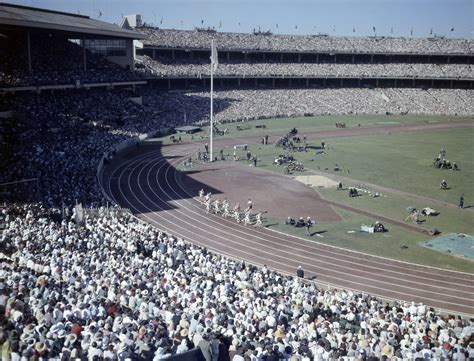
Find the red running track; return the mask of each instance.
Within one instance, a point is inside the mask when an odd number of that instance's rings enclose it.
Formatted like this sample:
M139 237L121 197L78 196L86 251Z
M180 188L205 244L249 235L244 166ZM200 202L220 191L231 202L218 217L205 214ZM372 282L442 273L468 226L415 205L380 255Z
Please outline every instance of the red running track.
M474 274L458 272L402 262L343 249L268 230L240 225L231 220L205 213L203 208L193 198L197 194L191 194L181 180L183 174L176 170L177 165L194 153L197 147L194 143L167 146L153 145L140 147L118 164L110 166L104 178L104 189L113 200L122 207L130 208L140 218L171 234L231 258L245 260L257 265L264 265L285 273L293 274L298 265L302 265L307 276L318 283L367 293L387 299L421 302L443 311L450 311L470 315L474 315ZM331 135L323 134L327 139ZM250 137L246 143L251 143ZM222 140L227 143L231 140Z

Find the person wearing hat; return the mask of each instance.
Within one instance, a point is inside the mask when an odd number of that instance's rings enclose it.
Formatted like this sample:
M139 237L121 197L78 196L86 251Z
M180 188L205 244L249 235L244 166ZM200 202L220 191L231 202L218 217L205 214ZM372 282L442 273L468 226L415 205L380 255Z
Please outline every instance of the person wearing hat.
M42 342L37 342L34 348L36 353L38 357L45 357L45 355L47 351L47 347L46 343Z

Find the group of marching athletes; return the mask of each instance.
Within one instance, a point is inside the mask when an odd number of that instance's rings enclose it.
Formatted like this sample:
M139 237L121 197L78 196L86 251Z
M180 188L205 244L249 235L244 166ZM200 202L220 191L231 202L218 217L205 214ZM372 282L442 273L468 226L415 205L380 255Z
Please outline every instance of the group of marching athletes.
M253 207L253 201L249 198L247 203L247 207L242 211L240 202L237 202L232 209L226 197L222 200L217 198L213 199L210 191L206 195L203 188L199 192L198 200L205 208L206 214L213 213L217 215L220 215L225 218L233 218L238 224L242 223L245 225L252 225L255 227L263 227L262 211L252 213Z

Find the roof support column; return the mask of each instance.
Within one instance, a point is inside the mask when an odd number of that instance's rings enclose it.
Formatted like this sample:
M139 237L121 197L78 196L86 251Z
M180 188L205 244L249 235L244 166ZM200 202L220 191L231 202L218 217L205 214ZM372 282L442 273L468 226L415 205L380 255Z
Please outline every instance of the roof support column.
M27 34L27 38L28 56L28 61L29 71L33 70L32 69L31 54L30 33L30 31L28 31Z
M87 69L87 65L86 52L86 48L85 39L84 36L82 40L83 46L83 66L85 72Z

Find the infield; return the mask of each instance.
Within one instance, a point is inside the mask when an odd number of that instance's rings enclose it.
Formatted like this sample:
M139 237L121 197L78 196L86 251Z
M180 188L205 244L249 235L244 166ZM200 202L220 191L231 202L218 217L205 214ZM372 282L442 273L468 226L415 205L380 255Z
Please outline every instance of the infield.
M275 203L271 209L278 209L280 213L267 213L267 228L305 237L303 230L284 225L287 215L296 218L310 216L319 220L312 240L381 256L455 270L474 271L474 263L420 247L418 242L427 239L429 230L435 228L443 232L462 232L474 235L473 208L461 210L456 207L459 195L464 192L467 206L474 197L472 183L474 167L472 156L474 150L472 142L474 135L472 117L410 116L337 116L329 117L262 120L245 123L245 130L237 131L238 124L225 124L218 127L230 129L228 136L216 137L215 155L222 147L229 160L234 152L233 145L248 143L250 152L258 157L257 168L249 167L245 159L246 151L237 149L236 154L240 160L237 164L242 166L239 176L255 181L259 192L240 185L225 175L230 168L231 161L213 163L214 174L208 171L200 173L200 168L194 170L201 184L220 182L219 189L230 188L218 196L246 202L247 197L261 199L262 210L270 209L265 200L281 198L286 191L284 185L265 187L265 177L272 179L271 173L283 174L283 168L273 165L274 156L285 151L273 145L277 138L293 127L299 128L299 137L307 136L309 152L292 152L297 160L305 164L305 172L294 172L287 177L295 177L307 188L302 194L312 191L316 199L337 212L342 220L336 222L318 218L318 213L309 205L287 209L291 202L286 198ZM457 172L435 169L429 166L442 146L446 148L450 159L460 164L462 170ZM422 218L420 224L404 223L409 205L420 209L428 206L441 212L439 216ZM360 225L373 223L377 220L382 221L389 229L388 233L371 235L359 233ZM361 197L349 198L346 191L350 185L378 192L381 197L374 198L363 192ZM194 157L208 140L193 136L195 146ZM440 178L446 178L451 189L444 191L439 190ZM328 147L322 155L315 155L324 139ZM334 183L342 180L345 191L336 191ZM346 123L346 129L334 129L335 121ZM269 135L270 145L262 145L260 141L265 134ZM339 171L333 170L336 163L341 167ZM289 179L287 187L295 181ZM218 172L217 168L226 169ZM279 186L282 192L276 191ZM313 205L321 203L309 202ZM164 138L165 143L170 139Z

